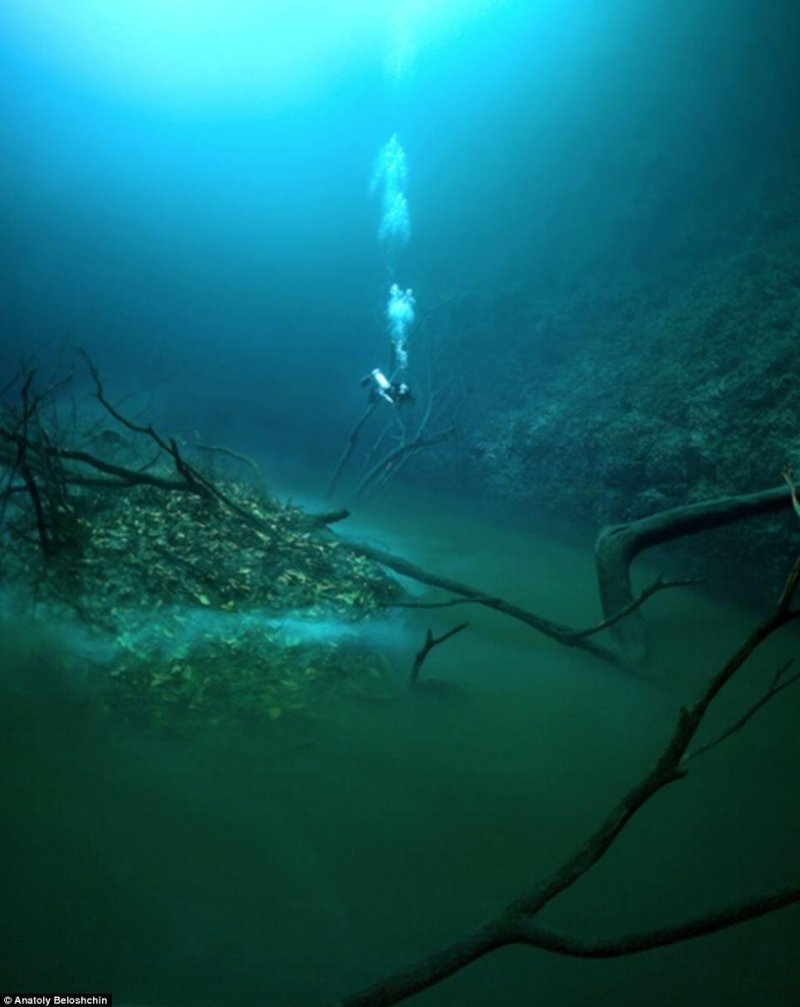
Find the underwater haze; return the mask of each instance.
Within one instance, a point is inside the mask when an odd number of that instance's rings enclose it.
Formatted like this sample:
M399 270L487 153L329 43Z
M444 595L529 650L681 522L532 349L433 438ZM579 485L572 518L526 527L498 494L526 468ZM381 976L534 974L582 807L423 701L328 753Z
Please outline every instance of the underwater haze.
M797 642L800 434L800 3L786 0L7 0L0 7L0 284L0 819L0 992L14 996L113 994L117 1004L182 1007L253 1001L291 1007L390 1005L780 1007L799 1003Z
M168 388L170 417L294 455L300 449L322 466L336 449L360 400L357 378L383 361L381 336L386 264L377 246L377 205L368 195L374 159L385 140L397 131L408 155L414 242L404 249L404 281L428 307L454 292L469 294L517 281L535 285L534 297L582 294L587 271L595 291L618 285L626 294L643 270L651 278L715 252L748 213L757 215L760 186L793 172L798 146L795 4L716 0L639 3L551 2L446 5L439 18L423 16L427 4L395 5L420 32L416 58L398 81L387 72L395 4L295 5L82 3L10 2L1 13L4 75L2 191L4 231L3 354L9 368L23 350L67 338L91 351L109 374L139 379L178 372ZM491 333L482 332L484 355L503 358ZM540 365L532 346L528 362L532 380Z

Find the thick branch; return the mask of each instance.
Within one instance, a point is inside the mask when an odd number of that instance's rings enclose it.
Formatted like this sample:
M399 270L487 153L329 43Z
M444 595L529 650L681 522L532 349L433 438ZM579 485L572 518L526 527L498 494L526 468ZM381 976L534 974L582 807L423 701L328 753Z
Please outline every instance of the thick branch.
M151 475L142 469L131 469L111 463L85 452L51 446L46 451L52 456L56 456L59 460L74 461L114 478L109 479L88 476L72 471L66 471L63 476L63 481L67 485L108 488L128 488L138 485L147 485L164 490L188 492L189 488L184 481ZM0 452L0 465L8 466L13 474L12 462ZM16 488L10 487L6 492L14 492Z
M138 470L131 469L111 463L86 452L68 449L53 448L50 450L63 460L75 461L107 475L115 477L121 485L133 486L138 485L146 485L165 490L194 491L191 486L184 480L169 479ZM67 480L78 484L76 479L70 475Z
M304 523L308 528L324 528L334 523L340 522L346 519L350 516L350 511L346 509L342 508L334 511L318 513L310 513L305 516Z
M788 488L783 485L751 494L725 497L674 508L624 525L608 526L601 531L595 545L596 570L603 613L607 619L630 606L634 600L630 570L630 566L637 555L647 548L687 535L695 534L754 516L776 512L791 506L792 498ZM634 660L641 660L646 654L646 629L640 613L632 613L631 617L615 626L614 631L618 641Z
M408 608L431 609L452 607L460 605L485 603L488 601L496 601L497 599L490 596L475 596L477 597L448 599L447 601L437 602L425 602L405 601L391 602L387 601L382 603L380 607L387 608Z
M701 916L674 926L654 929L610 940L581 940L557 933L532 922L530 927L522 927L519 933L520 942L558 954L583 958L612 958L644 952L705 936L760 917L800 902L800 886L793 886L774 893L760 896L721 910Z
M586 874L607 852L630 821L662 788L686 776L684 757L711 704L756 649L779 628L800 614L792 605L800 577L800 562L798 558L793 567L774 612L751 632L734 654L710 680L694 704L680 711L674 729L653 766L611 811L599 827L575 853L542 882L470 933L408 969L384 980L355 996L341 1001L340 1007L388 1007L430 987L496 948L513 943L533 943L543 948L548 940L559 947L547 948L569 954L566 948L593 950L591 945L559 937L535 926L535 919L542 908ZM675 928L667 928L626 937L621 944L625 954L687 939L779 909L800 899L800 890L792 888L775 895L765 897ZM594 946L606 950L621 942ZM604 956L593 952L587 956Z
M483 592L461 582L429 572L403 559L384 551L353 540L341 539L351 550L372 559L376 562L414 580L431 585L461 596L523 622L544 635L566 646L573 646L586 651L617 667L625 667L624 662L612 651L589 639L575 638L575 631L545 618L501 598L488 596Z
M477 929L459 941L417 963L411 967L337 1002L336 1007L390 1007L442 981L483 956L509 943L502 927L490 923Z

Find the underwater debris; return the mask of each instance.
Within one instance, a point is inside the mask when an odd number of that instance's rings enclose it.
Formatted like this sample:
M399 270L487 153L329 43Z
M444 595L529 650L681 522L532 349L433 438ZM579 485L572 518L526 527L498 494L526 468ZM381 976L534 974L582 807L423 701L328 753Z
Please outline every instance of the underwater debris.
M338 543L313 532L302 509L257 499L246 485L231 483L223 487L231 500L258 520L259 526L242 521L237 513L186 493L164 493L154 487L138 486L123 496L95 490L82 493L80 511L83 545L80 551L48 563L26 538L15 541L7 580L18 585L36 585L40 601L76 613L83 623L113 638L115 645L109 674L108 707L139 723L165 728L237 718L275 720L284 713L306 710L332 691L385 676L384 662L358 631L358 624L396 595L398 588L374 562L340 548Z
M343 687L356 689L386 674L385 660L355 626L375 613L400 590L375 561L345 549L324 531L328 522L342 518L344 511L314 517L269 495L259 477L250 483L196 467L185 459L186 445L127 418L108 401L96 368L87 360L99 403L126 436L97 436L97 424L74 424L66 437L50 400L63 381L38 394L34 387L35 369L20 373L18 403L5 403L0 428L0 467L3 471L0 523L4 541L0 584L33 600L33 609L49 619L77 620L100 640L107 659L97 667L108 683L103 702L127 718L164 728L243 717L275 720L285 712L308 708L322 695ZM211 454L242 461L244 457L216 447ZM110 460L124 443L126 458ZM47 418L40 407L47 400Z

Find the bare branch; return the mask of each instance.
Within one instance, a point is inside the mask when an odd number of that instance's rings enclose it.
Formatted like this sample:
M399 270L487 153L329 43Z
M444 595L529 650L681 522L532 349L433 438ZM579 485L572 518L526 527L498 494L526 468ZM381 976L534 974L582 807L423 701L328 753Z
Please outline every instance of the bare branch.
M646 587L631 604L615 615L587 629L569 633L567 637L573 641L582 640L608 628L615 623L624 618L658 592L666 589L697 585L703 583L702 579L686 579L666 580L660 575L656 580ZM499 600L495 597L487 596L478 596L469 598L458 598L440 602L416 602L412 601L386 602L381 606L386 608L393 607L429 609L452 607L458 605L479 603L488 605Z
M629 936L621 941L592 945L557 936L536 926L536 917L543 907L578 881L602 859L631 820L664 787L683 778L688 773L682 761L711 704L759 646L799 613L791 607L800 579L800 557L790 572L774 612L755 628L710 681L692 706L680 710L673 730L652 768L634 785L581 847L549 876L477 928L427 958L349 998L340 1001L339 1007L388 1007L438 983L480 957L504 945L526 942L565 954L582 952L585 957L600 957L639 951L694 937L782 908L800 900L800 888L790 888L678 926Z
M628 671L632 670L619 655L591 639L575 639L575 630L554 622L502 598L489 596L473 587L450 578L432 573L390 553L351 539L341 538L342 543L353 551L372 559L376 562L416 581L434 586L463 597L525 623L544 635L566 646L573 646L588 652L614 666Z
M433 446L448 438L453 432L448 429L428 438L418 434L412 441L402 443L379 461L365 474L355 491L355 496L360 496L381 477L391 472L397 471L407 458L426 447Z
M630 567L635 557L648 548L688 535L696 534L750 517L777 512L792 505L792 497L784 484L768 490L707 500L673 508L624 524L609 526L600 531L595 546L596 573L604 615L609 618L626 608L633 601ZM640 658L646 654L646 629L639 613L633 613L633 617L615 628L615 637L631 657Z
M343 451L331 476L326 492L326 499L330 499L335 493L340 477L356 446L362 429L377 407L378 403L376 400L368 404L358 421L354 425L349 434L347 442Z
M674 926L636 933L616 939L603 941L580 940L551 931L532 922L530 927L522 927L519 933L520 942L558 954L583 958L611 958L640 953L694 939L738 925L787 907L800 901L800 886L793 886L777 892L752 898L727 908L703 915Z
M769 687L761 697L736 721L716 738L685 755L682 761L685 764L714 748L746 726L750 719L779 694L785 689L796 683L800 678L800 671L784 680L783 676L793 662L789 660L777 671Z
M86 361L95 384L95 394L98 400L115 420L130 431L149 436L163 452L170 456L177 471L184 481L188 490L198 495L215 499L250 525L261 528L262 522L217 487L184 459L174 438L165 439L149 424L145 426L131 421L112 406L106 398L98 370L84 351L80 351Z
M642 605L651 597L659 591L669 589L681 587L696 586L704 582L702 578L665 580L660 574L652 583L643 589L637 597L615 614L609 617L592 627L575 633L573 639L583 639L609 628L628 616Z
M783 472L783 477L789 488L791 496L792 507L796 515L800 518L800 503L798 500L794 479L794 475L790 467Z
M117 422L130 431L148 436L167 454L172 454L170 446L154 429L151 425L140 425L130 420L118 411L106 398L98 370L86 352L80 348L80 353L86 362L95 385L95 396L100 403Z
M429 609L444 608L467 604L484 604L500 600L489 596L477 596L468 598L456 598L441 602L424 602L402 601L395 602L387 601L382 603L380 607L387 608L408 608Z
M438 637L434 637L431 629L428 627L425 643L415 657L412 668L410 679L412 683L418 680L420 671L428 655L433 648L445 642L468 627L469 623L462 623L442 635Z
M12 480L15 470L20 473L33 507L40 547L45 557L51 556L55 550L56 543L47 525L40 491L28 461L28 428L41 400L38 396L32 395L32 385L36 372L35 368L28 371L23 382L21 391L22 407L22 416L18 427L19 433L4 436L16 444L17 452L12 471Z
M221 454L231 458L249 467L253 473L258 485L263 486L264 480L263 474L259 465L255 460L244 454L231 449L223 445L207 445L200 443L191 443L187 442L183 445L191 450L195 450L209 454Z

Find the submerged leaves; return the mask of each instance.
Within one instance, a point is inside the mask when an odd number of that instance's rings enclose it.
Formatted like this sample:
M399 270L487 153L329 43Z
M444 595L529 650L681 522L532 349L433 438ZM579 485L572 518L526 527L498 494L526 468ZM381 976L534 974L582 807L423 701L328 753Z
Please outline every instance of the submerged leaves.
M309 530L304 511L255 498L244 485L228 484L224 492L259 523L257 528L227 509L193 495L140 486L124 497L99 492L90 505L83 550L65 566L39 571L42 592L71 606L86 623L112 633L117 654L110 675L109 707L138 722L162 728L240 718L268 721L312 707L327 693L353 681L367 682L384 671L379 658L364 644L328 638L313 627L358 621L378 610L397 588L375 564L338 548L337 543ZM36 566L36 555L20 555L19 574Z

